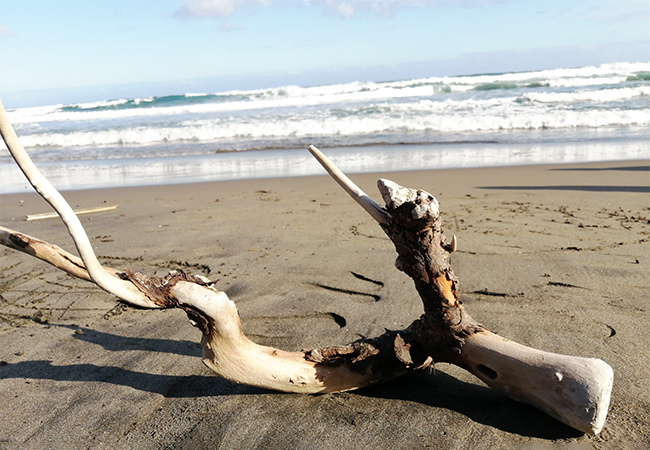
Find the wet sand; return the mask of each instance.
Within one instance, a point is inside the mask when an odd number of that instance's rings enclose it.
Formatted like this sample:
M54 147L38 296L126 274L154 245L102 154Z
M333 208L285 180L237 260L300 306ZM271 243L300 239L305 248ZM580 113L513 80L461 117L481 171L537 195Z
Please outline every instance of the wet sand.
M446 234L457 234L459 249L451 261L460 280L461 296L473 317L508 339L547 351L603 359L615 369L614 389L607 423L599 437L581 434L529 406L515 403L457 367L438 363L433 373L409 375L381 385L348 393L314 396L284 394L233 384L215 376L201 364L200 334L180 310L150 311L120 306L111 295L88 283L70 277L41 262L8 249L0 248L0 449L71 448L255 448L330 449L405 448L650 448L650 333L646 332L650 317L650 162L645 161L366 174L351 176L362 189L378 200L375 182L379 176L433 193L440 202ZM74 209L119 205L115 211L81 216L102 263L117 268L131 268L150 275L163 275L172 268L208 276L237 303L246 333L256 342L289 350L344 343L404 327L421 314L420 302L410 280L394 268L395 251L379 227L326 176L65 192ZM0 195L0 224L73 250L72 243L59 219L25 222L25 215L51 211L35 194Z

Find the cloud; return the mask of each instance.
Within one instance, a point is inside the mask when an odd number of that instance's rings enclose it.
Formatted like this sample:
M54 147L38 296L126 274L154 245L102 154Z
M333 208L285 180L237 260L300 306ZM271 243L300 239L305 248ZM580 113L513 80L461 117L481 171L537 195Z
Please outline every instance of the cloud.
M270 3L270 0L185 0L183 6L175 11L174 16L180 18L200 18L223 19L232 15L236 7L244 5L266 5Z
M0 24L0 38L4 38L13 36L13 34L9 28L2 24Z
M302 4L307 7L317 7L322 9L325 14L347 19L363 13L367 13L381 17L391 17L400 10L414 8L434 8L441 7L472 8L488 6L495 4L512 2L518 0L302 0ZM178 18L197 18L224 19L230 17L236 9L242 6L268 6L274 3L278 5L286 5L287 1L279 0L184 0L184 4L172 15Z
M174 15L181 18L225 18L231 15L234 10L235 2L237 0L186 0L184 5L176 11Z
M342 18L346 19L351 17L354 15L355 11L354 7L349 3L345 2L339 2L337 6L336 7L336 15L337 15Z
M322 8L327 15L337 16L344 19L350 18L361 13L368 13L387 18L392 16L399 11L404 9L419 8L436 8L441 7L472 8L488 6L495 4L511 2L516 0L302 0L306 6L318 6Z

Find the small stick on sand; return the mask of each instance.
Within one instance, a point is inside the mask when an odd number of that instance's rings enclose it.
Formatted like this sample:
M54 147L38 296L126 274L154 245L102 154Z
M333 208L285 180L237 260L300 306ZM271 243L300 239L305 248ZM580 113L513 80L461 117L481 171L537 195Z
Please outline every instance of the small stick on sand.
M97 213L111 211L117 209L118 205L112 205L114 206L109 206L92 208L75 210L73 211L77 216L85 214ZM58 218L59 214L55 212L49 213L41 213L37 214L27 215L25 219L27 221L31 221L48 219L53 218Z

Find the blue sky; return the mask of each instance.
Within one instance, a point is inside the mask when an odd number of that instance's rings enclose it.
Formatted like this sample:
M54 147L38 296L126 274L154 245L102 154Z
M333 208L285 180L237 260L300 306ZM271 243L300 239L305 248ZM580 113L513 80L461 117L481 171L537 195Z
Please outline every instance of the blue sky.
M100 100L115 98L270 87L293 84L310 85L356 81L381 81L431 76L530 70L650 60L650 2L643 0L231 0L0 0L0 96L7 107Z

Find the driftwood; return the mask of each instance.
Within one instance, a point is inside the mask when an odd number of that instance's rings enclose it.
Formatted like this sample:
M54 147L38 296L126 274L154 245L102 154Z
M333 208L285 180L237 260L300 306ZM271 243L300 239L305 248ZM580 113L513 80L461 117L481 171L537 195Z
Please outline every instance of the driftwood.
M118 208L117 204L112 206L100 207L75 210L73 212L77 215L89 214L103 212L112 211ZM28 215L24 218L27 221L43 220L53 218L58 218L60 215L54 212L47 213L43 213Z
M206 278L173 271L164 278L150 277L128 270L120 271L101 266L77 217L63 198L38 171L20 144L0 104L0 131L12 155L38 193L52 205L67 226L81 257L73 256L57 246L0 226L0 244L37 257L74 276L91 281L128 304L148 308L180 308L185 310L192 324L202 330L203 362L218 375L232 381L286 392L321 393L351 390L392 379L409 371L422 369L436 362L449 362L464 368L492 387L519 401L531 404L580 431L598 434L605 423L614 374L610 366L598 359L567 356L540 351L510 341L492 333L471 318L458 297L458 282L451 265L450 256L456 248L455 236L449 242L443 237L437 199L424 191L404 188L388 180L379 180L378 186L386 206L382 208L356 186L313 146L308 148L332 176L379 224L394 244L398 254L396 267L411 277L423 303L424 313L405 330L389 331L376 338L359 340L348 345L290 352L255 344L243 334L236 306Z

